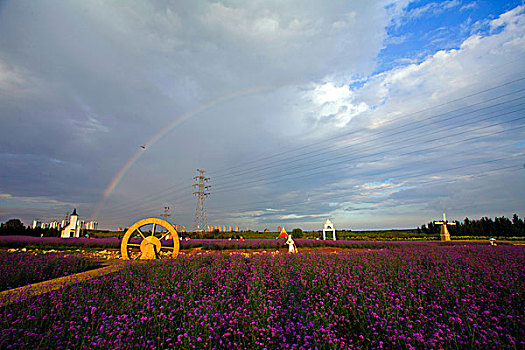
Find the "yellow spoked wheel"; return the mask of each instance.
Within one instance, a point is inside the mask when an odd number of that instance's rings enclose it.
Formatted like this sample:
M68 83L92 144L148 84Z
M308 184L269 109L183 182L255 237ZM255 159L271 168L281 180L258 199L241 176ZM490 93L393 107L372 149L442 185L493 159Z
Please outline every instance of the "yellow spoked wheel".
M123 260L148 259L156 259L169 257L176 258L179 252L179 238L177 233L173 226L168 222L164 220L156 218L148 218L139 221L132 225L126 232L121 243L121 255Z

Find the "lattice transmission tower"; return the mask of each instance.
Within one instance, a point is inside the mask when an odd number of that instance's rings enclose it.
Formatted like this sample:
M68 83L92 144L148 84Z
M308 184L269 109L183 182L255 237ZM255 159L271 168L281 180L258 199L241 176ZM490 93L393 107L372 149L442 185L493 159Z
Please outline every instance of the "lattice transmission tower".
M205 202L205 197L209 195L210 193L206 191L212 186L206 184L210 179L204 176L207 171L198 169L199 175L192 178L198 183L191 185L197 190L193 193L197 198L197 202L194 221L193 230L200 232L205 230L207 223L206 211Z

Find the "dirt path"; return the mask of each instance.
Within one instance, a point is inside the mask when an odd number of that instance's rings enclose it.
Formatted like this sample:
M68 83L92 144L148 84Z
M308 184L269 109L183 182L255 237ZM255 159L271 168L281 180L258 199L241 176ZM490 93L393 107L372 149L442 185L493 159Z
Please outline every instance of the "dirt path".
M115 272L127 265L125 261L119 260L104 262L107 266L100 268L54 279L0 292L0 307L2 307L19 301L28 298L53 291L65 287L65 286L77 283L114 272Z

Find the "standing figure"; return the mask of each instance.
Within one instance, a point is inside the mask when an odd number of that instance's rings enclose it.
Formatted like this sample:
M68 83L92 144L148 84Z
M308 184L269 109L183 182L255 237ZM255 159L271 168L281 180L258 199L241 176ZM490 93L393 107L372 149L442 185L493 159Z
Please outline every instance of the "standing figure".
M288 244L289 248L288 253L297 253L295 243L292 238L292 236L290 233L288 236L287 242L286 240L285 244Z

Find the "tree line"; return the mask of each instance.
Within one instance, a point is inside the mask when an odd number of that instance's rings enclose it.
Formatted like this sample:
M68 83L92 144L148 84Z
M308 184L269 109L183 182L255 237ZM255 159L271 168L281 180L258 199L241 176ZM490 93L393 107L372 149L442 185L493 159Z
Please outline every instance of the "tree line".
M493 218L483 217L479 220L466 218L462 222L458 221L453 221L454 225L447 225L448 229L451 235L456 236L479 236L512 237L525 237L525 221L515 213L511 219L502 216ZM39 237L60 237L60 232L58 229L48 228L44 229L38 228L25 227L20 219L11 219L0 225L0 236L11 235L23 235ZM418 233L433 235L440 233L441 225L432 221L417 228ZM206 238L225 238L232 237L232 233L226 233L212 232L206 233ZM301 229L297 228L291 231L294 238L299 238L303 237L303 233ZM202 235L194 238L203 238L202 233L195 233L195 235ZM192 236L192 233L183 233L186 235Z
M23 224L20 219L10 219L4 223L0 224L0 236L15 235L21 235L39 237L60 237L60 232L58 229L50 228L45 228L45 229L38 227L34 229L28 226L26 228Z
M465 218L463 222L457 221L453 221L454 225L447 225L448 230L452 236L484 236L517 237L525 237L525 222L515 213L511 219L502 216L493 218L483 217L478 220ZM440 234L441 225L430 222L419 227L418 226L418 231L426 234Z

